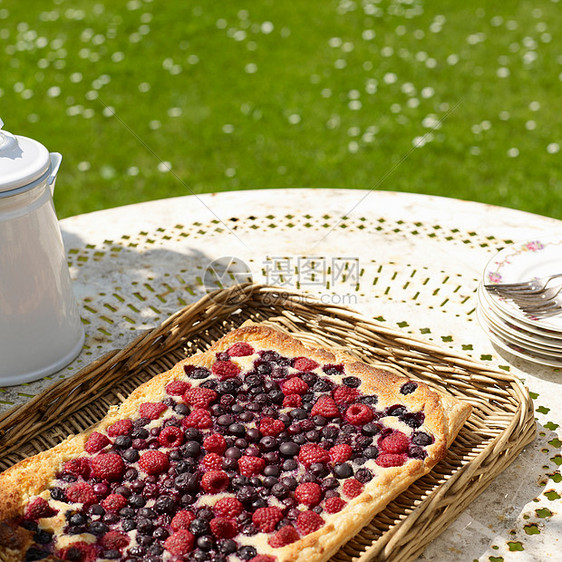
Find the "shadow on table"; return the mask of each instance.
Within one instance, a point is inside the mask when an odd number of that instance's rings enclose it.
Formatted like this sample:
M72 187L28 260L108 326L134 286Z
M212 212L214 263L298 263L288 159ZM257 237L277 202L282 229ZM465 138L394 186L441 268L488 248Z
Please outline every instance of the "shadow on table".
M562 368L543 365L520 358L506 351L494 344L492 344L496 353L502 357L508 364L512 364L524 373L532 373L532 376L548 382L562 384ZM560 354L560 359L562 362L562 351Z

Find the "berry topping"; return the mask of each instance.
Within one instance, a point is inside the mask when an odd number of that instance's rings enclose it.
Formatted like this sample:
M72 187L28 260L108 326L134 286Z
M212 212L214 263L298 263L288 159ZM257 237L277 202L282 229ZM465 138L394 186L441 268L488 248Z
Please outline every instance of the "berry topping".
M85 482L78 482L68 487L66 491L66 496L69 502L74 503L81 503L85 505L90 505L98 502L98 498L91 485Z
M157 438L161 446L167 448L176 448L180 446L184 441L184 436L183 432L179 427L173 426L166 426L160 433Z
M169 383L166 387L166 391L168 395L175 396L181 396L191 387L190 383L183 381L176 380Z
M123 474L125 470L124 462L120 455L113 453L109 453L105 454L100 454L90 460L90 464L92 471L92 475L99 478L114 481L119 479Z
M297 526L300 532L304 535L306 535L316 531L321 528L324 524L324 519L320 515L313 511L304 511L300 512L297 518Z
M193 379L200 380L204 379L209 377L211 373L209 370L204 367L196 367L192 365L184 365L184 371L186 375Z
M344 371L344 368L342 364L335 365L331 364L328 364L323 366L323 370L327 375L334 376L339 376L343 375Z
M25 519L36 520L42 518L54 516L58 511L50 507L48 503L44 498L38 497L29 504L28 505L25 511Z
M314 370L319 367L319 364L313 360L305 357L299 357L294 359L293 363L293 367L299 371L304 372L309 372Z
M276 562L276 558L272 556L268 555L258 555L250 559L250 562Z
M202 468L207 471L212 470L220 470L223 465L223 458L219 454L215 453L207 453L201 461Z
M360 495L364 489L364 485L360 482L354 478L350 478L344 482L343 487L343 491L344 495L350 498L354 498Z
M327 499L324 505L325 511L330 514L340 512L347 503L339 497L334 496Z
M182 420L182 425L184 428L193 427L199 429L204 429L212 427L213 422L212 421L211 415L206 409L197 408L192 411L187 417Z
M357 389L346 386L338 386L333 390L332 395L335 401L339 405L351 404L356 402L360 395L359 391Z
M309 391L309 387L307 383L303 379L299 377L292 377L283 383L282 387L282 391L286 396L293 394L303 395Z
M63 467L63 472L67 474L71 474L78 477L88 478L90 474L90 467L88 459L84 457L76 458L66 462Z
M265 417L261 421L259 427L260 433L264 436L276 436L285 430L285 424L280 420L269 417Z
M380 454L376 459L376 464L384 468L389 467L394 467L401 466L405 463L406 459L405 455L399 454L386 453L384 454Z
M239 342L228 348L227 352L230 357L237 357L253 355L255 352L254 348L245 342Z
M351 388L358 388L361 384L361 380L357 377L351 376L347 376L349 377L344 377L342 381L344 385L345 385Z
M274 531L277 525L283 518L283 513L281 509L277 507L264 507L262 508L258 508L254 513L252 517L252 521L261 532L270 533Z
M235 537L238 533L238 524L231 519L226 518L222 517L214 517L210 522L210 529L214 536L220 539L229 539Z
M174 516L170 524L171 527L174 532L183 529L189 529L190 525L194 521L195 517L194 513L188 510L181 510Z
M203 442L203 446L208 453L215 453L219 455L225 454L226 446L226 441L224 437L220 434L214 433L205 438Z
M123 508L127 505L127 499L123 495L119 494L114 494L114 493L109 495L101 502L101 506L107 511L118 511Z
M296 394L290 394L285 396L282 403L283 407L289 407L298 408L302 406L302 398L300 395Z
M111 442L107 436L98 432L92 432L86 442L84 447L86 451L90 454L94 454L98 452L104 448L111 443Z
M228 497L219 500L214 506L214 510L217 515L228 518L234 518L241 514L244 509L242 503L234 497Z
M318 445L312 444L305 444L299 448L301 449L298 454L298 460L308 468L311 464L316 463L326 463L330 461L330 456L328 452L323 448Z
M412 437L412 442L417 445L422 446L427 446L433 443L433 438L431 436L424 432L416 432Z
M410 443L410 439L403 433L399 431L394 431L389 435L380 439L378 443L379 448L385 453L393 453L398 454L406 452L408 450Z
M418 385L417 383L411 381L406 383L400 388L400 393L404 395L407 395L413 393L417 389Z
M338 407L335 401L329 396L324 395L320 397L316 402L313 407L311 411L311 416L315 416L319 415L329 419L339 417L340 415Z
M204 491L211 494L216 494L224 491L228 488L230 481L227 473L221 470L211 470L206 472L201 479L201 485Z
M104 548L112 550L120 550L125 547L129 544L129 539L127 535L118 531L110 530L101 538L100 543Z
M138 462L140 468L145 472L151 475L157 475L167 470L169 466L169 460L167 455L159 451L154 450L150 450L142 454Z
M150 420L154 420L158 419L163 412L167 410L168 406L160 402L154 403L147 402L140 405L139 410L141 417L147 418Z
M346 411L345 416L348 422L354 425L363 425L373 420L374 414L370 407L364 404L359 404L355 403L348 407Z
M236 377L240 373L241 369L238 365L230 361L216 361L212 367L212 371L220 380L224 380Z
M177 556L182 556L188 554L193 549L195 538L193 534L187 530L181 529L174 533L165 540L164 547L170 554Z
M268 541L269 545L275 548L280 548L296 541L300 538L298 533L296 529L291 525L287 525L283 527L273 535L272 535Z
M218 396L217 392L211 389L207 388L198 387L194 387L187 390L183 397L184 401L188 404L194 407L199 408L209 408L210 404L216 400Z
M322 499L322 491L321 486L314 482L305 482L297 486L294 493L295 500L299 503L305 504L310 507L314 507L320 503Z
M265 461L263 458L254 456L244 456L238 459L238 463L239 469L241 474L248 477L256 476L262 473L265 467Z
M352 447L347 444L339 444L329 449L329 455L333 463L344 463L351 458L353 451Z
M107 429L107 434L112 437L123 435L130 435L133 429L133 422L128 419L120 420L111 425Z
M62 560L86 562L94 562L97 558L95 546L82 541L78 541L60 550L56 555Z

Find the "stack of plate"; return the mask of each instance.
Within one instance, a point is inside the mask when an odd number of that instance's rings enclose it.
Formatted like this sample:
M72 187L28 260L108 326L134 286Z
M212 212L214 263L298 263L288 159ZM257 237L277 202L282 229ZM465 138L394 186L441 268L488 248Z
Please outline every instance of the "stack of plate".
M492 342L509 353L536 363L562 368L562 313L541 319L527 315L512 301L501 297L485 289L484 284L514 283L531 280L562 272L562 236L558 236L517 243L505 248L490 260L484 271L482 280L478 288L478 319Z

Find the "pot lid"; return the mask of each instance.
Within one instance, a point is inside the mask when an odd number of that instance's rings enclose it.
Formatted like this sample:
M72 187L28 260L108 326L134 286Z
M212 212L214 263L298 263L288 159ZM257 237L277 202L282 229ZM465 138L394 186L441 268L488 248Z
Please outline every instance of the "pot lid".
M23 136L17 136L2 130L3 123L0 118L0 192L10 191L24 186L40 178L50 168L50 156L48 150L39 142Z

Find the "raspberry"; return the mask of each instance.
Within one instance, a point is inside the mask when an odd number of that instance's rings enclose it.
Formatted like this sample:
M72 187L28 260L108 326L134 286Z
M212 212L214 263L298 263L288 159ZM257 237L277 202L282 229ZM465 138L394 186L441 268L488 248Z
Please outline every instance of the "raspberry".
M90 467L89 462L87 458L81 457L83 458L77 458L66 462L63 467L63 472L69 474L87 479L90 474Z
M258 555L250 559L250 562L276 562L276 558L272 556L268 555Z
M119 494L111 493L101 502L101 506L107 511L118 511L124 507L125 507L127 503L127 499L123 495Z
M302 535L306 535L316 531L321 528L324 524L324 519L318 514L313 511L303 511L298 515L297 520L297 526Z
M319 504L322 499L322 489L317 483L313 482L300 483L295 490L294 495L295 499L299 503L305 504L310 507L313 507Z
M357 389L345 386L338 386L333 390L332 395L335 401L339 405L352 404L357 400L360 395L359 391Z
M97 558L96 548L95 546L82 541L77 541L59 551L56 555L62 560L86 562L94 562Z
M34 500L27 505L25 512L25 519L37 520L41 518L50 517L56 515L58 511L50 507L48 503L45 499L39 497Z
M280 548L296 541L300 538L298 533L294 527L290 525L286 525L269 538L268 544L274 548Z
M354 478L350 478L344 482L343 487L343 492L346 496L350 498L354 498L361 494L364 488L363 484Z
M238 459L238 463L239 469L241 474L248 477L252 477L261 474L265 467L265 460L259 457L249 456L243 456Z
M282 385L282 390L285 395L297 394L300 395L307 393L309 391L309 387L307 383L298 377L294 377L285 381Z
M216 361L212 366L212 371L219 379L223 380L236 377L241 371L240 367L236 364L230 361Z
M312 371L317 368L318 368L319 364L311 359L304 357L299 357L294 359L293 363L293 367L299 371L304 372L308 372Z
M277 507L263 507L256 510L252 516L252 521L258 528L261 532L270 533L274 531L278 522L283 519L283 513L281 509Z
M226 439L221 435L216 433L210 435L203 440L203 446L208 453L215 453L221 455L225 452L226 448Z
M120 420L111 425L107 429L107 434L112 437L120 435L129 435L133 428L133 424L131 420L127 419L125 420Z
M390 453L397 454L404 453L408 450L410 443L409 438L403 433L399 431L394 431L389 435L380 439L378 443L380 449L385 453Z
M212 427L212 419L210 414L206 409L197 408L192 411L187 417L182 420L182 427L186 428L190 427L194 427L198 429L203 429Z
M125 468L123 460L120 455L113 453L108 453L106 454L100 454L90 460L90 464L93 476L103 479L115 481L119 479L124 472Z
M138 462L140 468L150 475L154 475L159 474L167 470L169 466L168 456L160 451L150 450L142 454Z
M166 387L166 391L168 395L175 396L181 396L191 387L190 383L183 381L177 381L177 380L169 383Z
M218 394L214 390L207 388L198 387L194 387L187 390L183 396L183 400L188 404L196 408L202 408L206 409L209 408L210 404L217 399Z
M239 342L228 348L227 352L230 357L237 357L253 355L255 352L254 348L248 344L244 342Z
M357 403L349 406L346 411L345 416L348 422L354 425L363 425L370 422L374 416L373 411L365 404L357 404Z
M187 530L181 529L169 536L164 543L164 548L171 554L177 556L182 556L188 554L193 548L195 539L193 534Z
M141 417L144 417L154 421L160 417L160 415L169 407L164 404L160 402L154 403L147 402L140 405L139 410Z
M328 452L324 449L318 445L314 444L306 444L301 446L298 456L298 460L308 468L311 464L316 463L326 463L330 461L330 456Z
M323 366L322 370L328 375L334 376L338 376L343 375L344 371L344 367L343 364L333 365L335 364L327 364Z
M173 426L167 426L162 430L158 436L158 441L162 447L175 448L180 446L184 441L184 436L183 432L179 427Z
M330 396L321 396L316 402L313 407L310 415L313 416L320 415L326 418L334 418L339 417L340 413L336 403Z
M201 485L204 491L208 493L213 494L219 493L224 491L228 488L230 481L227 473L221 470L210 470L203 475L201 479Z
M207 453L200 462L204 470L208 471L211 470L220 470L223 465L223 458L216 453Z
M297 408L302 406L302 399L300 395L296 394L289 394L284 397L283 402L283 407L293 407Z
M69 486L66 492L66 496L69 502L74 503L81 503L85 505L90 505L98 502L98 498L93 489L91 485L85 482L79 482Z
M92 432L89 437L85 444L84 449L90 454L94 454L98 452L104 448L111 443L111 442L107 436L98 432Z
M123 548L129 544L129 537L125 534L114 530L110 530L102 537L100 543L104 548L112 550L119 550Z
M228 539L232 538L238 534L238 526L236 522L230 519L222 517L214 517L210 522L210 527L212 532L217 538L222 539Z
M229 518L234 518L241 514L244 509L242 503L237 499L233 497L228 497L219 500L214 506L214 510L217 515Z
M181 510L174 516L170 524L173 531L177 531L181 529L188 529L191 524L196 517L195 517L194 513L188 510Z
M331 514L336 513L342 510L346 503L345 501L338 497L332 497L327 499L324 506L326 512Z
M277 420L273 418L269 417L263 417L260 423L259 428L260 433L264 436L276 436L285 430L285 424L281 420Z
M389 467L394 467L401 466L405 463L406 459L405 455L401 454L384 453L379 455L376 459L376 464L384 468Z
M340 444L332 447L328 451L331 459L333 463L339 464L343 463L350 459L353 452L353 450L351 446L347 444Z

